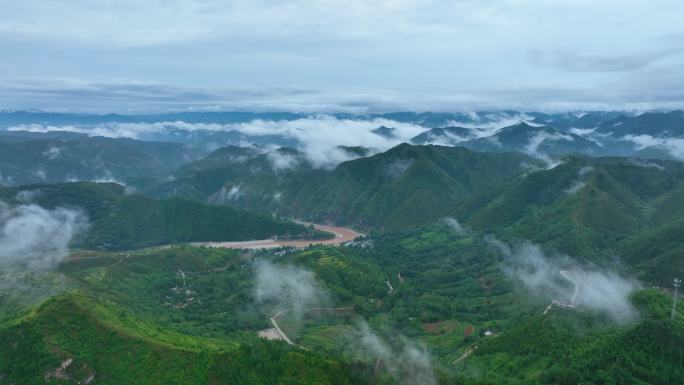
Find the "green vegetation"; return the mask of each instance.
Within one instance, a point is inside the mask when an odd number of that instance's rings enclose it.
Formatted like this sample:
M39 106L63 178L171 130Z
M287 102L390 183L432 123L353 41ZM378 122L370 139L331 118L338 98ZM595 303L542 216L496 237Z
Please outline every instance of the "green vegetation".
M553 169L539 169L529 157L514 153L483 154L460 148L402 145L382 154L343 163L333 170L314 170L299 152L285 148L267 154L255 149L225 148L180 169L172 183L140 178L147 192L164 198L130 194L121 185L89 183L46 184L0 189L0 201L26 205L27 199L45 208L82 208L90 219L90 229L75 242L81 249L74 251L52 271L35 270L28 263L2 268L0 286L0 384L288 384L394 384L409 381L391 370L397 357L412 356L409 367L418 370L421 347L427 347L438 384L596 384L666 385L683 383L684 312L680 309L677 320L670 320L671 294L657 289L638 289L631 298L639 317L622 323L581 303L575 308L547 307L558 294L540 289L531 294L507 269L509 261L495 241L528 240L577 260L565 264L615 271L640 278L645 287L666 283L684 271L681 238L684 234L684 165L676 162L570 156ZM292 311L277 318L280 326L299 347L259 338L256 333L273 327L269 317L293 305L286 301L258 301L256 291L259 261L311 271L316 291L326 292L309 307L326 307L327 311ZM271 212L356 225L369 230L370 235L339 247L323 246L256 251L197 247L182 243L322 235L307 227L272 216ZM369 356L357 334L364 323L387 345ZM284 296L306 295L310 286L293 293L278 287ZM456 217L465 229L444 217ZM244 207L265 212L260 214L246 212ZM405 346L418 346L406 354Z
M355 377L350 369L333 360L292 348L280 343L268 343L259 341L231 346L195 337L189 337L161 329L128 313L119 314L116 307L104 305L78 293L70 293L51 299L25 317L0 327L0 379L14 383L30 384L65 383L127 384L133 380L137 384L305 384L354 384L363 383L362 379Z
M414 146L402 144L384 153L343 163L333 170L313 169L302 154L294 150L282 148L271 153L261 154L253 150L230 147L218 150L203 160L186 165L177 172L174 181L149 187L150 181L140 181L148 194L165 196L174 193L193 199L208 199L213 202L232 205L248 209L275 212L292 217L302 217L316 221L329 221L385 230L403 229L428 224L442 217L448 208L468 198L497 187L537 161L524 155L513 153L494 154L476 153L466 149L440 146ZM278 166L284 158L288 167Z
M681 365L684 360L684 353L681 348L684 338L684 322L680 319L675 322L669 320L670 297L655 291L642 291L635 296L634 301L641 313L642 319L638 324L621 327L612 327L593 314L560 312L533 318L501 336L489 340L482 344L475 354L462 369L467 374L484 374L485 379L502 384L526 384L530 383L559 384L658 384L664 385L681 383L684 370Z
M130 177L139 177L145 175L164 174L172 171L184 164L201 156L202 152L179 143L150 142L121 138L89 137L88 135L65 132L54 132L45 134L11 131L13 132L0 131L0 166L1 184L15 185L51 182L56 183L74 180L110 180L115 179L123 181Z
M684 231L682 192L684 188L684 164L677 162L653 161L649 163L622 158L602 158L596 159L572 157L551 170L529 173L488 194L484 194L463 204L455 210L455 215L472 228L495 233L503 239L527 239L575 257L602 264L612 263L616 254L633 271L649 282L668 284L674 274L684 275L684 262L678 256L683 251L680 236Z
M438 379L443 384L563 384L569 381L608 384L608 378L620 378L614 383L656 384L677 383L684 323L668 320L669 297L652 290L639 293L633 298L642 315L637 324L615 325L599 312L554 310L541 316L549 298L526 298L500 269L501 255L488 245L486 235L458 233L442 223L423 228L377 235L345 247L312 247L307 249L252 252L183 246L122 252L79 251L58 268L71 291L17 312L15 301L3 294L0 304L15 303L14 315L0 321L0 373L4 381L32 384L43 383L47 375L55 383L76 383L95 375L96 383L119 384L136 377L138 383L285 383L338 384L395 383L374 361L357 362L358 343L350 339L361 317L392 346L407 338L425 343L430 349ZM258 259L268 259L279 264L293 264L310 270L330 295L330 306L353 306L353 313L307 317L299 327L286 317L280 321L283 328L309 351L256 338L256 332L269 327L274 308L254 302L254 261ZM476 353L454 365L454 361L475 345ZM484 336L485 329L493 331L496 336ZM56 369L71 359L65 370ZM49 284L50 280L32 280Z
M68 207L85 210L90 220L90 226L86 233L77 243L78 247L112 250L128 249L173 243L213 241L237 241L269 238L273 236L279 236L288 238L309 236L326 237L310 228L264 214L254 214L227 206L214 206L178 198L156 199L134 194L126 194L123 186L115 184L99 184L89 182L26 186L0 190L0 198L12 202L17 200L18 191L32 191L36 193L33 199L35 203L47 208Z

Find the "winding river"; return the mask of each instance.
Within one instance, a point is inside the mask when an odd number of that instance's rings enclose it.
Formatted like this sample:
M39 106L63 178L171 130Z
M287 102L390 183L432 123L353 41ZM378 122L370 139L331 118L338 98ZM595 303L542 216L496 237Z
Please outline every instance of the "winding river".
M305 248L311 245L338 245L345 242L353 240L363 234L357 232L348 228L342 227L313 224L316 230L329 232L335 234L334 238L321 240L287 240L269 239L249 241L231 242L205 242L193 243L194 245L199 246L219 248L246 249L263 249L283 247Z

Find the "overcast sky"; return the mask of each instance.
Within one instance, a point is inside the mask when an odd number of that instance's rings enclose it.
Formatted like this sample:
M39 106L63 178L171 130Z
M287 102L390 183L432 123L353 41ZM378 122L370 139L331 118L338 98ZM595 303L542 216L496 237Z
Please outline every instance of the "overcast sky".
M0 110L33 108L82 111L249 110L340 111L517 109L538 110L604 108L684 108L684 3L680 0L167 0L3 0L0 15Z

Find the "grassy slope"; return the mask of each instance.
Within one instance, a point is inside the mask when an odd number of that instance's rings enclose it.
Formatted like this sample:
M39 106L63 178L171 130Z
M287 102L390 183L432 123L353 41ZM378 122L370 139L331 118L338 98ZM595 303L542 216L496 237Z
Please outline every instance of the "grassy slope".
M54 298L43 304L28 316L0 327L0 377L5 381L27 384L43 384L47 374L52 373L67 359L73 360L60 381L54 379L48 382L61 383L77 383L93 375L98 384L128 384L133 380L137 384L332 384L344 384L359 383L346 368L334 361L309 353L292 349L281 343L269 343L254 341L251 345L226 346L216 342L177 334L137 319L130 315L119 316L115 307L104 305L84 295L73 293Z

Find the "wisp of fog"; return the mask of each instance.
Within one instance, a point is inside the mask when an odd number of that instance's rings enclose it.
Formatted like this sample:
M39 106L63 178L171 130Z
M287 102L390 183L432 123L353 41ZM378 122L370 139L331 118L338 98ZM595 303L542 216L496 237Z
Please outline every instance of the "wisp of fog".
M527 289L534 293L543 293L547 295L552 295L554 299L568 300L575 294L573 284L577 285L577 290L575 301L581 307L607 313L616 323L627 323L636 319L638 315L636 310L630 301L630 295L642 286L634 279L624 277L615 272L595 267L586 267L567 255L547 255L540 246L527 241L510 244L491 238L489 242L502 252L505 258L503 266L504 272L509 276L522 282ZM561 271L566 271L567 278L562 275Z
M294 265L277 265L265 260L259 260L254 265L255 273L254 296L259 305L270 304L273 312L291 309L297 328L308 309L324 306L330 306L330 297L326 290L317 283L314 274L310 271ZM434 372L430 355L425 345L417 343L405 337L399 337L401 343L397 347L388 343L372 330L364 320L359 320L349 337L354 341L348 347L352 355L364 361L381 363L388 373L398 384L415 385L432 385L436 383Z
M388 373L398 384L415 385L432 385L437 384L431 358L426 346L405 337L401 337L399 346L391 345L372 330L365 321L360 319L350 337L354 339L351 345L354 353L358 359L368 362L374 361L384 367Z
M50 210L34 204L27 204L13 205L0 201L0 266L20 262L25 262L32 266L48 267L60 261L68 252L68 247L73 238L87 228L88 222L87 217L82 211L60 207Z
M258 260L254 267L256 273L254 291L255 300L260 304L270 306L272 311L290 310L295 319L299 322L305 314L307 308L318 307L322 306L328 302L328 293L318 285L313 274L309 271L293 265L277 265L265 260Z

